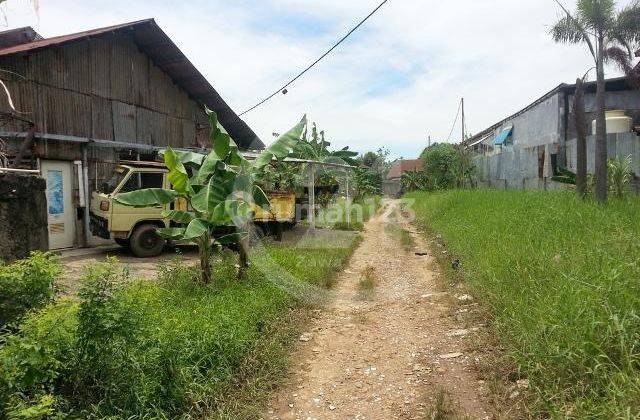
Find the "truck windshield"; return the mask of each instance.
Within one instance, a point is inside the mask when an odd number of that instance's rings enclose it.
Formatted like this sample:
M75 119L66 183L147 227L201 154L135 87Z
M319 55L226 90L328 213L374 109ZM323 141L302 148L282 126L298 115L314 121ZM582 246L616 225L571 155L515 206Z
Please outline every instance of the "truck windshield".
M116 188L122 181L125 178L129 171L129 169L117 167L114 174L109 180L102 183L99 189L101 193L108 194L112 194Z

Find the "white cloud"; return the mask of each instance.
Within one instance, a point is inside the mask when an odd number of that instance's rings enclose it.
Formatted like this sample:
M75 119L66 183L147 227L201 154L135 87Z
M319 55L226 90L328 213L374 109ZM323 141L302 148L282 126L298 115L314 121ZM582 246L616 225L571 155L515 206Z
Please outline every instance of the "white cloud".
M586 50L579 46L555 45L547 34L548 28L560 15L552 0L502 0L439 2L420 0L391 0L357 34L290 88L286 96L280 95L244 118L264 140L270 141L272 132L286 130L305 112L325 130L336 145L362 150L388 146L395 155L414 156L424 146L428 133L435 140L447 139L460 97L465 96L469 131L476 132L526 105L561 82L570 82L591 66ZM325 50L377 4L380 0L324 0L206 1L174 2L166 1L110 2L108 8L101 7L102 1L41 0L39 21L28 9L27 1L15 0L5 10L11 27L33 24L45 37L153 16L231 105L238 112L270 93ZM296 34L297 26L313 26L318 23L319 30ZM460 129L456 129L452 140L458 140Z

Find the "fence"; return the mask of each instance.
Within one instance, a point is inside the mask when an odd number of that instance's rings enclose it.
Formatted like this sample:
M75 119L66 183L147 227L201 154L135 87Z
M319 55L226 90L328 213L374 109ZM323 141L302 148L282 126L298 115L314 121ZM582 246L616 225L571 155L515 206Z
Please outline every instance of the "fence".
M548 144L529 148L522 148L506 147L497 153L474 156L474 160L478 174L478 182L480 186L499 188L537 189L551 189L566 188L563 184L556 183L551 179L556 168L556 162L557 144ZM640 192L640 183L637 178L640 174L640 138L634 133L608 134L608 152L609 158L624 157L631 156L632 164L632 170L635 175L632 187L636 192ZM567 168L576 173L576 138L566 142ZM589 173L593 173L594 169L595 147L595 137L590 135L587 139L587 166Z

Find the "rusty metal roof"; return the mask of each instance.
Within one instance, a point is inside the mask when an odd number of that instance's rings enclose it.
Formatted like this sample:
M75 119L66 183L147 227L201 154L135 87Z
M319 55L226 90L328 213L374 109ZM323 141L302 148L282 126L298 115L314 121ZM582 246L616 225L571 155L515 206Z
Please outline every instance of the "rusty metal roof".
M28 26L26 27L16 28L0 32L0 49L12 47L18 45L23 44L37 40L43 39L32 27Z
M201 103L217 113L220 122L226 130L242 149L264 149L264 144L247 124L234 112L213 87L157 24L154 19L147 19L133 22L44 39L36 39L30 42L5 48L0 48L0 57L17 54L27 54L44 49L59 46L116 33L123 33L130 34L138 47L148 55L154 63L170 76L175 83L181 87L195 100Z
M424 166L424 162L420 159L402 159L395 162L390 169L387 175L387 179L397 179L401 178L402 174L409 171L422 170Z

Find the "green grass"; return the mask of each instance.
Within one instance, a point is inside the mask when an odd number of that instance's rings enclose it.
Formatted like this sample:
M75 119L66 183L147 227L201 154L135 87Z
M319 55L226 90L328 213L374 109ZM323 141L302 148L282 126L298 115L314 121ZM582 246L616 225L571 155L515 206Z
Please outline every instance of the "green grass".
M415 206L419 224L436 233L440 233L449 251L461 260L470 287L491 310L496 330L519 371L519 376L530 378L533 397L528 405L534 413L559 418L632 418L640 415L640 265L640 200L613 201L605 206L580 201L569 192L538 192L480 190L433 193L412 193L407 196L417 200Z
M381 205L382 197L378 196L372 196L353 202L348 211L346 199L342 198L337 199L326 207L319 210L317 214L316 223L318 227L330 229L360 231L364 230L364 225L377 211ZM350 209L350 221L347 223L347 215Z
M88 274L78 300L66 298L28 316L17 334L3 336L0 342L0 415L25 416L170 418L181 417L259 418L264 401L286 372L288 351L304 322L306 311L351 253L358 239L350 234L349 239L314 247L271 245L256 251L246 281L235 281L234 258L226 257L215 264L216 285L206 286L194 284L194 271L178 261L161 268L158 281L128 280L126 271L111 262L93 267Z
M386 233L397 241L401 245L404 250L410 250L414 245L414 239L410 232L400 226L396 223L388 223L385 227Z

